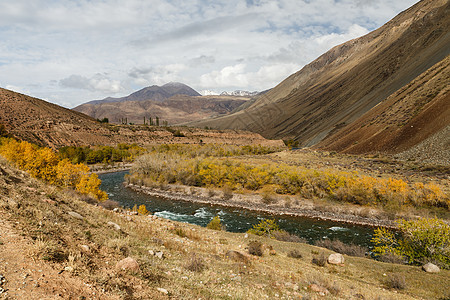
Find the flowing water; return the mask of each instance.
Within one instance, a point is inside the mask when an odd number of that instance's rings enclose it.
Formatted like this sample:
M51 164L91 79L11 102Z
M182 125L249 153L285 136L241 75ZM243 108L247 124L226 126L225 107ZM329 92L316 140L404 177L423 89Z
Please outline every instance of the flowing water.
M107 192L110 199L118 202L123 206L129 208L138 205L145 204L148 210L160 217L172 220L206 226L214 216L218 215L228 231L233 232L244 232L265 218L274 218L278 223L281 229L305 239L310 243L314 244L314 241L327 238L332 239L338 239L345 243L353 243L358 245L371 247L370 241L372 237L374 228L370 227L303 217L282 216L236 208L225 207L214 205L200 204L182 201L170 200L163 198L155 197L123 187L124 176L128 172L117 172L115 173L100 174L99 177L102 181L101 189Z

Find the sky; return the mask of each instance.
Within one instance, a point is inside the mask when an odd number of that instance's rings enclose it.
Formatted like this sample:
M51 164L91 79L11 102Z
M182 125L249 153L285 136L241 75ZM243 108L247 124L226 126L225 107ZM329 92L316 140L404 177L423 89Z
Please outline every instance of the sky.
M402 11L413 5L418 0L285 0L277 1L255 0L223 0L215 1L193 0L121 0L0 0L0 87L9 89L49 101L70 108L94 99L125 96L146 86L161 85L170 82L183 82L198 91L209 90L217 92L238 90L261 91L271 88L334 46L363 35L381 26Z

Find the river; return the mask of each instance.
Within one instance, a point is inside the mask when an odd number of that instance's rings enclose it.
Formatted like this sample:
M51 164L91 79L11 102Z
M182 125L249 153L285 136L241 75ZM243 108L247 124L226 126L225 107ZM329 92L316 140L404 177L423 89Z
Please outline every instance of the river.
M164 198L159 198L125 188L123 184L125 175L128 171L102 174L98 177L103 181L100 188L108 193L110 199L119 202L123 207L131 208L135 205L145 204L148 210L160 217L176 221L196 224L202 226L206 226L214 216L218 215L228 231L233 232L244 232L251 228L253 224L257 224L264 218L274 218L278 223L281 229L305 239L312 244L317 240L328 238L331 239L338 239L345 243L352 243L371 248L371 241L374 228L369 226L354 225L350 224L303 217L281 216L247 210L243 209L193 203L182 201L168 200Z

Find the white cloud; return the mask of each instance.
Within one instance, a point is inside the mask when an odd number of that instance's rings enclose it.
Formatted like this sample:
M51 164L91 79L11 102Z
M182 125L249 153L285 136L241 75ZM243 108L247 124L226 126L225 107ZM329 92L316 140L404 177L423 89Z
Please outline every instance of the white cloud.
M333 46L377 28L403 10L414 4L416 0L391 1L387 0L370 1L366 0L281 0L277 1L261 0L225 0L209 1L187 0L182 2L173 0L104 0L100 1L78 0L24 0L0 1L0 82L5 85L18 87L29 94L68 106L73 106L94 99L128 94L146 85L161 84L171 81L180 81L198 89L222 90L231 89L264 90L270 88Z
M72 75L59 81L59 86L66 88L80 89L92 91L98 91L110 93L114 94L119 92L123 90L123 88L120 82L116 80L112 80L107 76L103 74L95 74L93 77L89 78L83 76L77 75Z

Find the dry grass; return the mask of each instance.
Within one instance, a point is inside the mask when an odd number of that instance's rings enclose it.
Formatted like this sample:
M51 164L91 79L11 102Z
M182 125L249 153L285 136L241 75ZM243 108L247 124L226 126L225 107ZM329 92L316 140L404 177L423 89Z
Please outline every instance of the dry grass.
M75 196L58 189L54 190L38 181L15 174L24 183L6 184L4 178L0 175L0 217L18 225L15 229L30 238L31 248L29 255L36 260L44 260L43 254L48 256L45 261L59 269L72 268L71 276L76 276L101 290L125 299L158 299L166 297L155 288L166 288L173 299L272 299L276 298L295 299L314 299L318 295L308 289L308 283L315 281L327 288L333 297L352 300L358 293L368 299L438 299L446 296L446 281L450 275L450 271L444 270L431 276L416 267L389 264L359 257L346 257L345 266L334 267L326 264L319 268L310 262L321 252L325 258L331 251L306 244L286 242L264 237L251 237L259 244L261 249L271 246L279 255L251 256L244 250L250 241L242 234L211 230L188 224L184 224L162 219L136 215L130 216L90 205ZM115 263L129 255L138 261L141 271L136 274L115 271ZM408 285L402 290L388 290L381 274L395 274L403 275ZM12 198L20 205L20 209L13 208L3 201L4 197ZM121 226L121 233L105 225L109 220ZM82 215L85 219L79 220L67 215L67 211L74 211ZM150 255L148 250L164 252L164 259ZM91 251L90 255L80 252L80 245L88 245ZM46 203L47 194L52 194L56 203ZM6 166L1 165L9 172L15 173ZM292 259L299 254L303 259ZM65 254L59 257L58 250ZM231 257L226 254L239 253Z

